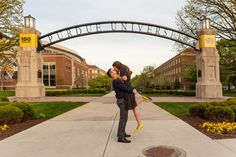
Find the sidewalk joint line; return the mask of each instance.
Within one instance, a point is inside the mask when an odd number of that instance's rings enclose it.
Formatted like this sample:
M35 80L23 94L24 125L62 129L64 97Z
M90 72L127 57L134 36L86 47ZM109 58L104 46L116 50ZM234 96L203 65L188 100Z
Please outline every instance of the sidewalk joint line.
M118 112L117 110L115 117L110 131L108 137L105 147L103 153L102 157L104 157L106 152L107 147L111 136L112 131L114 127L115 122L118 114Z

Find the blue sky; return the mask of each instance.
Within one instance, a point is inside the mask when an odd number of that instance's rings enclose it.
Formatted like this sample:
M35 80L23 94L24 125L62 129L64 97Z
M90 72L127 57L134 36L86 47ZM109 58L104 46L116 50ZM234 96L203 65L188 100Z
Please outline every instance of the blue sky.
M44 34L69 26L91 22L114 20L123 20L145 22L176 28L175 19L177 11L181 9L185 4L185 0L39 0L41 1L33 0L26 0L24 7L24 15L30 14L37 19L36 26L38 30ZM128 65L135 74L139 74L142 70L144 66L153 65L157 66L163 63L178 53L173 48L174 42L165 39L137 34L123 34L111 33L109 34L101 34L82 37L69 40L59 43L61 45L77 51L79 55L86 59L87 63L96 65L105 70L109 68L114 61L118 60Z

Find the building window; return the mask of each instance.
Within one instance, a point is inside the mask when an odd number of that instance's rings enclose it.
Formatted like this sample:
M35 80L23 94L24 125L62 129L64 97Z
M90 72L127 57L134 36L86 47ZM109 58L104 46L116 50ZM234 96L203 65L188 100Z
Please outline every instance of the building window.
M44 63L43 68L43 81L45 86L50 86L48 87L52 86L56 86L56 67L55 63Z

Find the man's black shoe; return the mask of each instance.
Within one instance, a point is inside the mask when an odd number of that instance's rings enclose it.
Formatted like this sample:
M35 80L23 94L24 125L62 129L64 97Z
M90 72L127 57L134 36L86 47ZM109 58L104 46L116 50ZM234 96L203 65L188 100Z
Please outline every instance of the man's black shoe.
M118 142L126 143L130 143L132 141L125 139L127 138L118 138Z
M131 137L131 135L129 134L125 134L125 137Z

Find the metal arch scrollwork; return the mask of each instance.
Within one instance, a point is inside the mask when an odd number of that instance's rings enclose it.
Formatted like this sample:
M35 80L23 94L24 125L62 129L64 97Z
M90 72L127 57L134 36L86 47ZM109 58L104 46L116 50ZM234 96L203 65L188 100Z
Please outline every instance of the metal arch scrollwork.
M140 22L124 21L104 21L102 22L97 22L78 25L73 26L58 30L39 37L39 44L38 51L43 50L44 48L57 43L63 41L74 38L83 36L96 34L107 33L133 33L149 35L163 38L171 40L191 47L195 49L195 43L199 40L195 37L190 35L171 28L166 27L158 25ZM42 44L42 41L46 41L46 44Z

